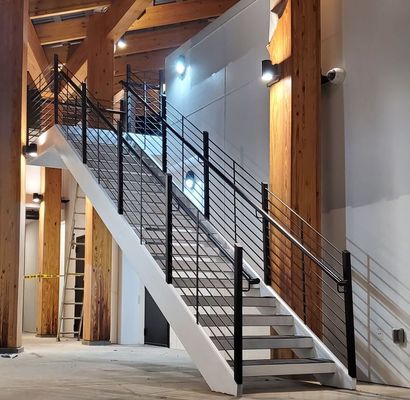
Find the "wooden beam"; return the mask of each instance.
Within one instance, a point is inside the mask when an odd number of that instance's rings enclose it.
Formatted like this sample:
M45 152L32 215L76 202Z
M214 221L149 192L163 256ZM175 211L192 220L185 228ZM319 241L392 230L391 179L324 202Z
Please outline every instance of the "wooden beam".
M86 199L86 211L85 250L84 304L83 331L83 344L92 344L96 342L109 342L110 338L110 311L112 252L112 238L110 233L88 199Z
M63 45L53 46L54 45L44 47L44 51L48 60L52 60L54 56L54 54L57 54L60 62L65 64L68 60L75 52L78 48L79 48L80 44L72 44L68 45L67 44Z
M133 54L146 53L152 51L162 50L172 48L177 48L196 34L209 24L207 21L196 21L181 25L164 27L160 29L152 30L145 30L140 32L130 33L126 35L126 40L127 46L123 49L116 49L115 57Z
M18 352L21 348L22 320L22 295L24 262L25 198L25 159L22 155L22 147L26 139L27 62L27 26L28 0L0 0L0 52L2 56L0 60L0 85L1 89L0 104L0 169L2 173L0 181L1 196L0 202L0 352Z
M35 19L80 12L91 10L98 8L102 8L110 6L111 2L110 0L30 0L29 11L31 19Z
M41 187L41 192L43 195L43 200L40 206L39 219L39 232L38 241L39 245L38 256L38 273L43 274L57 276L53 278L40 278L38 285L37 310L37 322L36 331L38 336L56 336L58 323L59 292L60 254L60 237L61 215L61 194L62 178L61 169L49 168L42 168Z
M31 21L28 21L28 56L27 67L30 74L33 80L37 79L49 64L49 61L41 45L34 27Z
M146 7L153 0L118 0L108 11L99 18L102 30L100 35L113 41L117 40L126 32L133 20L143 13ZM88 39L85 39L67 63L67 68L80 80L84 80L86 75L86 70L85 64L87 60L88 53Z
M133 22L126 31L131 31L154 28L156 27L206 19L217 17L234 5L239 0L186 0L186 1L147 7L144 15L138 20ZM82 39L86 37L86 28L88 21L88 17L83 17L70 20L42 24L36 25L36 30L42 45Z
M65 20L60 22L53 22L41 24L36 24L35 29L39 38L41 45L45 45L83 39L86 35L88 21L88 17L78 18Z
M142 16L149 5L152 5L152 0L117 0L108 10L104 15L104 23L107 29L106 36L113 41L117 41L129 28L132 24Z
M130 63L132 71L157 71L161 70L165 68L165 58L176 49L170 48L172 49L168 49L138 54L115 58L114 67L114 75L123 79L126 73L126 65Z
M141 19L136 21L130 26L129 31L144 29L192 21L218 17L235 4L239 0L185 0L187 1L159 5L147 8L145 15Z
M282 80L272 86L270 91L270 189L320 232L320 133L319 118L320 96L320 52L321 48L320 37L320 0L287 0L286 6L276 9L281 15L272 40L268 47L272 62L280 64L282 71ZM273 235L272 242L278 256L272 263L272 284L281 295L306 322L315 333L320 336L322 331L320 314L321 294L321 270L301 255L300 251L285 240L280 241ZM309 242L309 234L302 235L298 226L297 234L301 235L301 240L314 251L315 245ZM294 228L291 216L285 216L281 222L290 229Z

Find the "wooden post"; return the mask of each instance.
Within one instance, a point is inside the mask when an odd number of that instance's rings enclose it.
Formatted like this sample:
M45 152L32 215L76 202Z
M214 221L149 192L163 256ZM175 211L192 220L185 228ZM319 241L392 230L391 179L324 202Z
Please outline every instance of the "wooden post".
M21 350L22 315L22 296L24 260L24 229L25 207L25 160L22 154L22 147L26 141L27 55L27 44L28 0L16 0L14 1L1 1L0 24L0 52L2 56L0 60L0 85L1 89L0 104L0 169L2 173L0 181L1 198L0 205L0 353L9 352L17 352Z
M108 39L105 32L104 14L95 14L90 16L87 29L88 52L87 65L87 82L88 88L91 93L99 102L103 107L112 108L113 95L114 65L114 43L112 39Z
M100 344L109 343L110 337L111 272L112 266L112 238L110 233L88 199L86 199L85 256L84 296L83 335L83 344Z
M270 187L273 192L317 229L320 229L320 140L319 117L321 72L320 67L320 0L284 0L277 3L274 11L279 17L277 26L268 48L273 65L279 63L282 79L270 87ZM272 257L272 285L301 316L306 311L306 321L317 334L321 335L320 310L316 309L315 315L310 314L314 309L303 310L303 304L306 299L307 303L321 305L320 271L316 270L317 276L311 272L316 267L303 260L299 250L290 245L289 241L281 240L272 235L272 247L283 257ZM282 216L282 223L290 228L293 220ZM309 282L305 295L302 290L305 285L305 281ZM302 272L302 262L306 272Z
M41 336L48 337L57 335L59 296L60 248L61 206L61 186L62 177L60 169L50 168L42 168L41 189L43 196L43 200L40 206L39 221L39 234L38 238L39 246L39 273L47 276L39 279L37 305L37 336Z
M83 339L84 344L101 344L110 342L110 318L112 251L112 239L111 235L98 214L93 208L91 203L87 198L86 205L85 261L84 296ZM114 43L112 39L107 38L103 14L95 14L90 16L87 31L88 52L87 67L87 79L88 89L102 107L112 108L113 94L114 60Z

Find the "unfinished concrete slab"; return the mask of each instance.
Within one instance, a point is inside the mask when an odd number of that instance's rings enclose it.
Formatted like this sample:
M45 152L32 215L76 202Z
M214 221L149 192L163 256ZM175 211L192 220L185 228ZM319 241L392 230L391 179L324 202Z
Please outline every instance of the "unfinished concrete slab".
M53 339L25 335L23 343L26 351L13 359L0 358L0 400L45 400L49 399L58 400L124 399L221 400L233 398L211 392L199 372L195 367L186 352L164 348L144 346L123 346L115 345L96 347L83 346L79 341L67 340L58 343ZM373 385L360 385L357 391L336 390L327 388L314 384L297 382L280 379L254 379L243 399L281 399L328 400L351 399L372 400L376 399L393 400L410 398L410 389Z

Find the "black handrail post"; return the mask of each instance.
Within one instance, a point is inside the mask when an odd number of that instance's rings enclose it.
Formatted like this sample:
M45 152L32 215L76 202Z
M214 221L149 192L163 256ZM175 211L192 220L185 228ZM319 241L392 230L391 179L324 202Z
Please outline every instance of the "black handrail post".
M266 218L262 215L262 223L263 245L263 252L264 274L264 283L267 285L271 285L271 276L270 253L270 230L269 223ZM269 199L268 184L264 182L261 183L262 201L262 209L267 213L269 213Z
M162 94L161 99L161 116L162 122L161 126L162 130L162 170L165 174L167 171L167 137L166 132L167 134L166 119L166 96Z
M86 83L82 83L81 86L81 97L82 105L81 103L82 115L82 155L83 163L86 164L87 162L87 94Z
M125 118L125 122L124 126L126 130L126 132L130 132L129 125L129 113L130 107L129 92L128 88L130 83L131 77L131 68L130 64L126 64L126 85L123 85L124 91L124 104Z
M203 133L203 145L204 167L204 216L208 221L210 217L210 210L209 187L210 182L209 177L209 133L205 130Z
M242 296L243 288L243 249L241 245L235 244L234 253L234 380L240 386L243 382L243 310L243 300Z
M54 105L54 123L58 125L58 107L59 103L58 99L59 91L59 66L58 55L54 53L54 58L53 79L53 85Z
M117 124L117 145L118 167L118 205L117 203L118 209L118 213L123 215L123 184L124 180L123 175L123 132L122 121L120 120Z
M165 236L166 244L165 254L166 264L165 266L166 270L166 283L171 284L172 282L172 175L167 173L166 178L165 186L166 196L166 232Z
M344 291L345 313L346 335L347 353L348 371L351 378L356 378L356 363L355 340L354 321L353 302L352 279L351 256L350 252L346 250L342 252L343 266L343 277L345 285Z

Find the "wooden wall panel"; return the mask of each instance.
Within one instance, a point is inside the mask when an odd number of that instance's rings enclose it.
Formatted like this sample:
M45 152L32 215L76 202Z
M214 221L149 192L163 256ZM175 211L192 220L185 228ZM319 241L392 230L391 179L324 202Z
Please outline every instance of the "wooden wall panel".
M91 344L95 342L110 342L110 320L111 286L112 250L112 237L110 233L88 199L86 199L86 219L85 242L85 266L84 289L84 307L83 330L83 342L86 344Z
M22 146L25 142L26 122L27 56L27 26L28 0L0 0L0 54L4 55L0 59L0 85L1 89L0 104L0 168L2 172L0 180L0 325L0 352L9 351L17 351L21 346L22 316L22 297L24 258L25 174L25 160L22 154Z
M61 195L62 175L60 169L50 168L42 168L41 184L43 200L40 206L39 219L39 234L38 238L39 246L38 257L39 274L58 276L54 278L40 278L38 286L37 311L37 325L36 330L38 336L56 336L58 323L59 291L60 255L60 238L61 216Z

